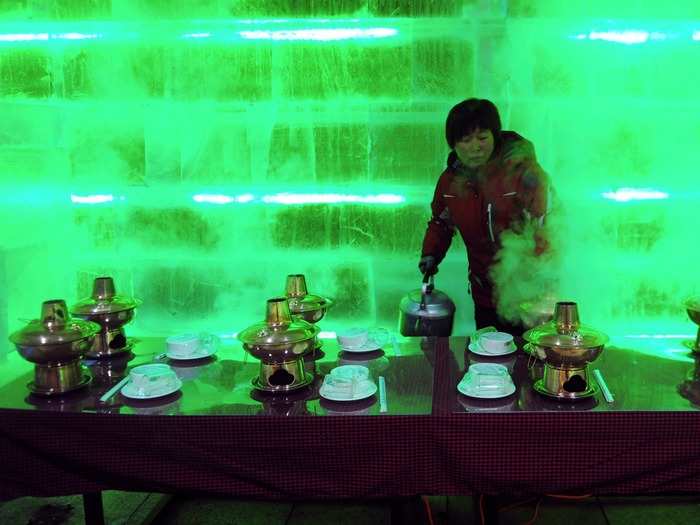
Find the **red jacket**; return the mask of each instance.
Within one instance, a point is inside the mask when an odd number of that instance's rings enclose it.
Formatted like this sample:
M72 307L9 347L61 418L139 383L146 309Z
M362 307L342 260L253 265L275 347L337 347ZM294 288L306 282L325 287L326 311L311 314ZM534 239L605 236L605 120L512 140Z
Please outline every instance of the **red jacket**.
M461 164L453 152L448 159L448 167L439 178L431 205L432 213L424 239L422 254L434 256L439 265L447 252L456 229L461 234L467 249L470 285L474 302L480 306L494 308L493 285L489 272L500 246L500 236L503 231L509 229L517 231L528 220L536 220L542 225L548 202L548 185L547 176L537 162L532 144L516 133L503 130L500 142L489 161L475 172L471 172ZM538 238L537 250L544 251L544 238Z

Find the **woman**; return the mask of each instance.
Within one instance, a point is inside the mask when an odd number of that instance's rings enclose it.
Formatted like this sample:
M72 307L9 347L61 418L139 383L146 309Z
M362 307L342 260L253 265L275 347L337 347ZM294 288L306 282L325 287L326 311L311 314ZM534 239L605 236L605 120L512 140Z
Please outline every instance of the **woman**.
M548 183L546 175L537 162L532 144L513 131L502 131L500 117L496 106L488 100L472 98L459 103L450 110L446 123L446 139L451 150L447 162L447 167L438 180L431 206L432 214L424 239L419 268L423 274L437 274L438 266L445 256L456 229L460 233L467 249L470 288L475 307L476 329L491 326L514 335L522 335L523 327L509 323L498 315L491 272L500 244L501 234L507 230L519 232L535 230L536 253L544 252L545 242L541 230L547 208Z

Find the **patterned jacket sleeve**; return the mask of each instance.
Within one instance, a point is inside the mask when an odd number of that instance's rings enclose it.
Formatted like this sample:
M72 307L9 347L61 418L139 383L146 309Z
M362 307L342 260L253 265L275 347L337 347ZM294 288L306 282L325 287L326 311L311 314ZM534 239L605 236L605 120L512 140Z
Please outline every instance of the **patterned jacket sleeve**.
M431 204L431 208L432 216L428 223L427 229L424 237L422 251L422 256L426 256L430 255L436 258L438 264L443 260L451 244L452 238L454 234L454 228L444 196L446 186L448 182L449 172L445 171L442 175L437 184Z
M545 221L550 205L549 201L550 189L549 179L546 173L537 162L534 147L531 142L517 135L518 138L507 145L503 154L505 162L510 165L510 169L521 173L521 187L522 195L521 200L523 208L523 219L535 228L535 253L541 254L549 250Z

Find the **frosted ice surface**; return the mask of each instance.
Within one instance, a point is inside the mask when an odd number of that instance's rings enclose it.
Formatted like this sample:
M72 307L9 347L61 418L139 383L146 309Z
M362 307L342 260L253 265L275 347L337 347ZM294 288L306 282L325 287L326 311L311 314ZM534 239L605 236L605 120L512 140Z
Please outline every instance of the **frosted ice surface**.
M398 36L384 40L311 42L300 40L243 42L226 21L195 29L212 38L179 38L175 26L153 22L138 3L122 2L112 16L145 17L138 37L53 43L0 42L0 247L4 276L0 315L13 330L21 319L36 316L41 301L59 296L71 302L87 295L92 277L113 274L119 288L145 301L130 329L136 335L166 334L186 328L234 333L263 318L266 299L282 293L287 273L305 273L310 290L338 301L321 325L326 331L362 324L396 327L400 297L421 283L416 267L434 184L445 161L444 118L451 105L468 96L492 97L502 109L504 123L532 140L557 192L550 218L555 256L543 267L531 271L517 241L507 253L510 303L539 292L542 282L555 283L560 298L578 301L587 321L611 332L646 319L651 329L693 331L680 305L684 296L699 292L695 167L700 163L697 88L700 66L689 20L698 19L690 3L674 7L677 19L655 27L653 6L642 9L646 28L679 36L638 45L570 38L595 29L579 3L519 2L478 2L489 13L462 17L462 2L397 2L399 12L386 12L386 2L360 2L372 17L348 24L394 28ZM438 284L458 305L456 333L471 331L473 310L467 293L465 251L458 236L437 277ZM669 195L662 200L618 202L603 197L622 188L644 188ZM240 16L258 16L259 2L237 2ZM299 12L317 16L331 3L304 3ZM221 17L202 9L189 13L190 20ZM288 2L278 2L270 16L288 16ZM395 204L367 197L379 195L398 197ZM189 15L180 8L171 17L187 21ZM324 203L304 202L322 194Z

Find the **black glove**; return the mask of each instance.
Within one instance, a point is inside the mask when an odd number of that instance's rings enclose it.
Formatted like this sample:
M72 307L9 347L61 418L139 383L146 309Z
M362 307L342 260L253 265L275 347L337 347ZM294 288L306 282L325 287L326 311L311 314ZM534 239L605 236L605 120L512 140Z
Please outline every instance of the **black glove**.
M423 256L420 260L418 267L422 274L427 275L435 275L438 271L438 266L435 257L431 256Z

